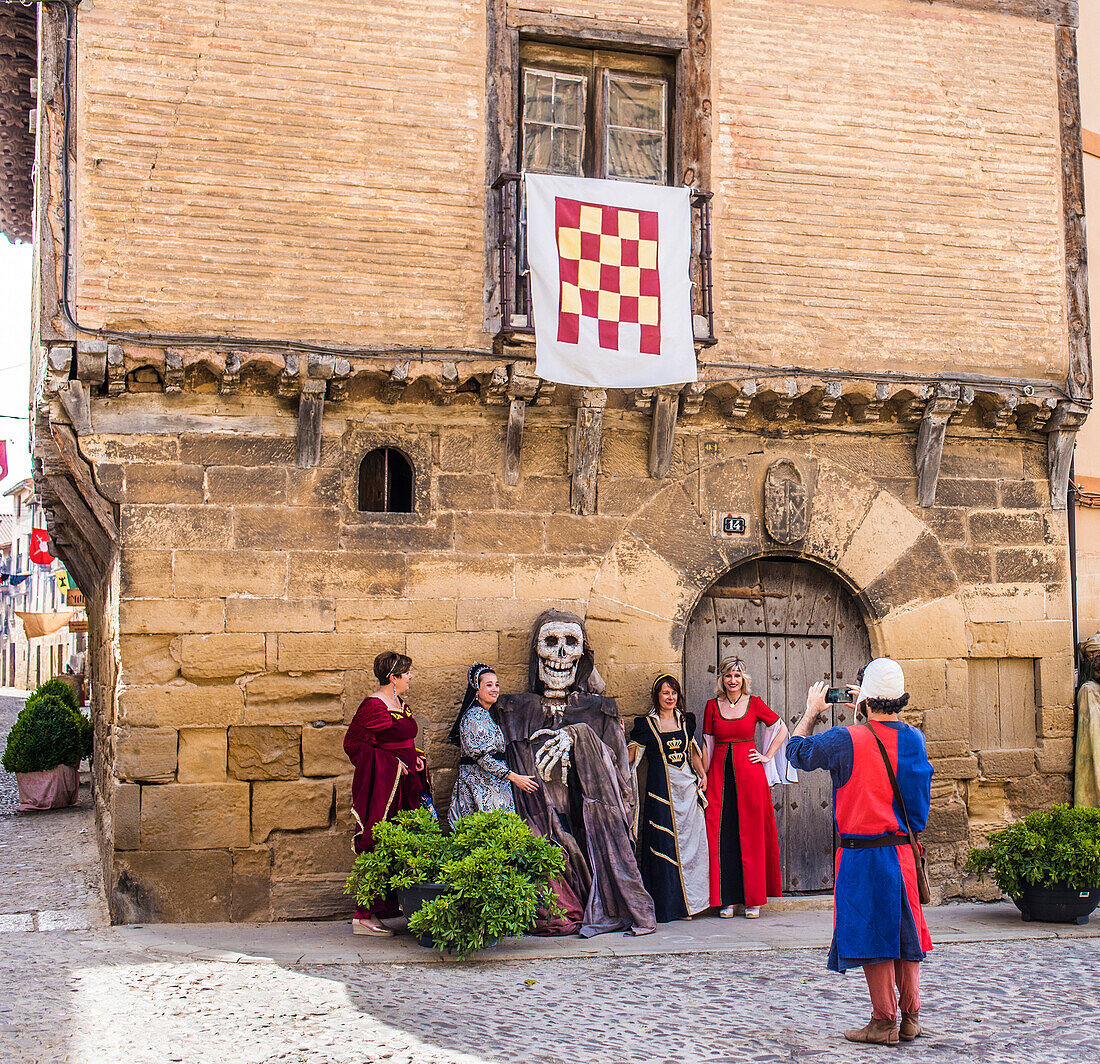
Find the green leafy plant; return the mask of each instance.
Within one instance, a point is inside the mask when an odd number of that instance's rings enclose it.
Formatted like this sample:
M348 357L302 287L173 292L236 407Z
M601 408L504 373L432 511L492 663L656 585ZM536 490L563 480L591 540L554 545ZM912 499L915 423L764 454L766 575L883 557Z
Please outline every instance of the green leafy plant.
M79 711L79 706L76 693L71 685L60 679L55 678L45 682L38 687L29 700L41 697L57 697L64 701L75 711Z
M985 847L971 849L968 856L968 869L983 876L989 874L1004 893L1013 898L1019 898L1026 886L1054 887L1061 886L1077 890L1100 888L1100 810L1061 804L1050 809L1033 812L1020 822L1007 828L991 833Z
M6 770L16 773L25 773L43 771L61 765L77 765L84 755L86 739L81 721L86 719L71 709L68 703L52 696L30 698L17 718L9 733L1 762Z
M44 699L60 700L70 708L81 735L81 758L89 758L92 752L94 730L91 720L80 711L77 696L72 686L60 679L51 679L40 685L27 700L26 706L28 707Z
M541 909L560 916L561 911L549 883L564 870L564 855L558 847L533 834L517 814L501 811L475 813L459 819L451 835L445 836L429 810L406 811L374 827L374 850L358 856L345 888L364 909L386 894L415 883L446 883L447 893L424 904L409 920L412 933L430 937L436 948L464 957L500 938L524 934L532 928Z

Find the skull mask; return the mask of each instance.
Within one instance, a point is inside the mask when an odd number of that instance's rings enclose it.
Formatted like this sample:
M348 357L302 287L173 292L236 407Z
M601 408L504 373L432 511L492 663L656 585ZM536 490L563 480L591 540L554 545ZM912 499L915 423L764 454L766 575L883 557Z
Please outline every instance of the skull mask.
M583 652L583 632L580 624L566 621L549 621L540 626L537 645L538 665L538 675L547 695L561 697L574 685L579 661Z

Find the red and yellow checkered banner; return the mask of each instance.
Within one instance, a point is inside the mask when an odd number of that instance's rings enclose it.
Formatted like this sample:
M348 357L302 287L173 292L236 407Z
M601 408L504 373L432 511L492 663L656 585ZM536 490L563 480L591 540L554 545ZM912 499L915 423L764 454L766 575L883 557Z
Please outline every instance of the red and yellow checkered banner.
M697 380L689 272L691 245L690 190L636 183L529 174L525 176L529 262L536 338L536 372L546 380L577 386L604 388L654 387Z

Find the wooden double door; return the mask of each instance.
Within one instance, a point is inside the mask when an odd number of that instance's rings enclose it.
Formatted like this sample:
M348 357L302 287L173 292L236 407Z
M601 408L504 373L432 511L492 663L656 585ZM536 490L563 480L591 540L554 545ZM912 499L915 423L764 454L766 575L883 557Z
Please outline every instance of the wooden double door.
M765 558L739 567L713 585L702 598L687 628L684 653L685 696L689 708L697 713L701 727L703 707L715 694L718 664L725 657L738 656L746 662L752 693L763 699L792 729L804 711L807 688L819 679L839 688L856 681L857 670L871 658L866 624L854 598L833 575L809 562ZM771 788L780 844L784 893L831 892L833 884L834 831L831 776L825 771L801 773L798 784ZM817 729L853 723L850 709L839 705Z

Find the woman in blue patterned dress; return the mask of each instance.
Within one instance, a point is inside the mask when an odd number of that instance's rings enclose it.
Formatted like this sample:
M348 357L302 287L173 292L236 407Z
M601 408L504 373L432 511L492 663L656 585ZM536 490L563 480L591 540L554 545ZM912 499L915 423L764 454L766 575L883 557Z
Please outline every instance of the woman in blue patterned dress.
M459 817L475 812L502 809L515 812L512 785L529 793L537 790L539 784L535 778L510 771L504 759L505 745L502 731L491 715L490 710L499 697L499 682L495 672L487 664L477 663L468 671L468 684L459 714L449 734L449 741L461 749L460 763L451 801L448 820L452 828Z

